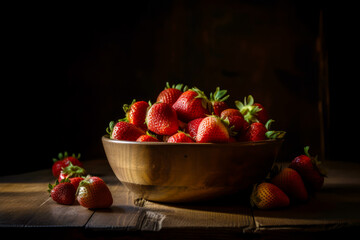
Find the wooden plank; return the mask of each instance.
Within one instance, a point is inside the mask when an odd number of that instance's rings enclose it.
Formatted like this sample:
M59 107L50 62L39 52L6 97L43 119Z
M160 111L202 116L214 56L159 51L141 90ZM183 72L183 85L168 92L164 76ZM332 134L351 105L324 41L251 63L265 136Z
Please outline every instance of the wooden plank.
M266 211L257 209L254 209L254 218L257 231L261 231L285 229L287 230L291 229L296 230L307 228L308 230L312 229L313 231L318 230L336 229L346 226L360 226L360 209L358 205L360 201L360 165L352 163L330 162L328 165L328 177L325 181L323 189L319 192L306 203L291 206L283 209Z

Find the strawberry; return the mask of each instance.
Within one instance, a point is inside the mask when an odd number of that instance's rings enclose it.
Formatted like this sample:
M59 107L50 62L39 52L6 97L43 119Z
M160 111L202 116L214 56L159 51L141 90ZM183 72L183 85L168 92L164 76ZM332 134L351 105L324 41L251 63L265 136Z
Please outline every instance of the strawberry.
M322 188L324 181L324 176L326 176L326 172L321 166L321 162L319 161L317 156L313 157L309 155L309 145L304 148L305 155L301 155L294 158L292 162L290 163L289 167L295 170L300 174L303 179L306 186L310 191L318 191Z
M195 87L182 93L175 103L174 103L172 107L176 112L179 119L184 122L188 122L194 119L199 118L206 117L210 112L212 108L211 104L208 99L202 91Z
M306 201L308 198L308 194L303 181L301 177L298 172L293 169L289 168L284 168L274 177L272 178L271 183L275 184L277 186L292 199L300 201Z
M162 135L172 135L177 132L178 128L179 130L179 125L177 115L175 111L169 104L165 103L154 103L150 108L147 113L146 120L147 125L149 130L157 134Z
M83 179L84 181L84 178L82 177L71 177L73 178L69 178L69 179L71 183L75 188L76 189L78 188L79 184Z
M79 177L86 176L86 172L85 169L78 166L74 165L70 162L68 166L62 168L61 172L59 176L58 180L60 183L63 179L68 178Z
M61 172L62 168L66 167L67 166L71 163L76 166L78 166L82 167L82 163L79 160L79 159L81 155L80 152L78 155L72 154L70 157L67 152L63 152L65 153L59 153L58 155L58 159L54 158L53 159L52 172L54 177L58 178Z
M80 205L87 208L91 209L102 208L107 208L111 206L113 202L112 194L106 184L101 178L93 176L87 176L84 180L80 182L76 194L76 198Z
M191 120L187 125L185 129L185 132L189 134L192 138L196 139L197 131L198 133L198 128L201 122L204 118L196 118L198 119Z
M164 90L158 95L156 102L161 102L169 104L171 106L175 103L182 93L188 89L188 88L186 85L183 89L183 84L179 84L170 86L168 82L166 82L166 86Z
M249 125L244 119L243 115L241 113L238 109L228 108L221 112L220 116L223 120L228 119L229 123L229 127L231 127L234 132L242 133L245 132Z
M179 143L183 142L188 143L194 143L194 140L190 137L191 136L183 132L179 131L179 132L171 136L167 141L168 142L175 143Z
M230 95L226 95L227 91L228 90L221 90L219 89L221 88L217 87L214 93L210 93L210 102L212 106L214 115L220 116L221 112L226 109L228 108L228 106L225 101L230 97Z
M290 201L287 195L279 188L275 185L271 183L264 182L257 185L255 185L250 198L251 205L254 206L254 205L260 209L269 209L285 207L289 205Z
M244 139L247 141L260 141L268 139L276 139L283 138L287 132L283 131L278 131L270 130L270 126L275 121L271 119L264 125L263 123L258 122L254 122L250 125L245 134L245 136L239 137Z
M236 101L235 102L236 107L237 107L244 117L245 120L250 124L254 122L259 122L265 124L268 120L268 114L265 108L259 103L254 103L254 98L250 95L246 98L244 98L244 102Z
M147 134L142 135L135 141L140 142L159 142L159 140L153 135L147 133Z
M57 179L54 185L49 184L48 187L49 187L48 192L49 192L52 199L56 202L60 204L68 205L72 205L75 201L75 196L76 190L74 186L68 179L64 179L59 183Z
M108 134L109 134L111 139L121 140L136 141L138 137L139 137L144 134L145 134L145 131L131 123L120 121L115 124L116 123L112 120L109 124L109 126L106 130Z
M134 99L130 105L126 104L123 105L123 109L126 115L126 116L123 120L133 124L138 127L144 130L148 129L147 128L145 121L146 113L149 106L148 102L142 101L137 101Z
M214 115L206 117L202 120L198 128L198 131L196 137L196 142L203 143L211 142L212 143L229 142L229 133L227 128L220 118Z

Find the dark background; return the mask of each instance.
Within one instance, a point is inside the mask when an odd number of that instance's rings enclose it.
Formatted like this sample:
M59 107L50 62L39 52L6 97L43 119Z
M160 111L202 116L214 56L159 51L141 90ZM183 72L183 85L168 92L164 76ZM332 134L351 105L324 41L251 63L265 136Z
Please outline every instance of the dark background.
M63 5L13 6L3 10L8 13L2 29L4 66L2 86L3 134L4 139L1 175L52 167L51 159L63 150L72 153L81 152L83 161L95 158L106 158L100 141L109 122L123 117L122 105L135 99L154 101L167 82L197 86L208 94L218 86L229 91L230 105L250 94L267 108L271 118L275 119L274 128L288 132L279 158L286 161L301 153L304 145L311 145L310 152L321 155L325 160L359 160L354 157L355 145L350 139L353 129L344 123L354 115L347 111L352 102L348 97L350 89L354 89L354 77L349 73L352 66L350 57L354 40L354 15L342 11L341 5L336 7L321 1L306 3L302 1L122 1L120 6L67 6Z

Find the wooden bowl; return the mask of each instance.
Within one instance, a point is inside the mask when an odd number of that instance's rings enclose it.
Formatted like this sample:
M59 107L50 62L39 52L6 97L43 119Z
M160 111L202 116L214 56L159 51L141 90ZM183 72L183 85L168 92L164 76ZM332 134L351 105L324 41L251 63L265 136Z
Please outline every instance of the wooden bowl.
M258 181L263 179L271 168L283 141L279 140L268 140L256 142L239 142L222 144L206 143L176 143L154 142L137 142L113 140L103 136L102 140L107 158L114 173L122 183L139 197L154 201L165 202L185 202L207 200L246 189Z

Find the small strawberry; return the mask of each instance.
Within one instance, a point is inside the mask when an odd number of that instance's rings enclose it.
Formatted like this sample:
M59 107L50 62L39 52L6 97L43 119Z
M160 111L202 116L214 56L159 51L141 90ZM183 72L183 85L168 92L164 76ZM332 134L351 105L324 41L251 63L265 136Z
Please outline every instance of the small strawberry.
M245 134L246 135L241 138L243 138L247 141L260 141L268 139L276 139L283 138L287 132L283 131L278 131L270 130L270 126L275 121L271 119L264 125L263 123L259 122L254 122L250 125Z
M172 135L178 131L179 127L179 125L177 115L175 111L169 104L165 103L154 103L150 108L147 113L146 120L147 125L149 130L157 134L162 135Z
M232 131L243 134L249 126L249 124L245 121L243 116L239 110L237 109L228 108L221 112L220 116L223 120L228 119L229 123L229 127L232 127Z
M198 128L201 122L204 118L196 118L198 119L191 120L187 125L185 129L185 132L189 134L192 138L196 139L197 131L198 133Z
M176 143L194 143L194 140L190 137L191 136L183 132L179 131L179 132L171 136L167 141L167 142Z
M322 168L321 163L316 155L315 157L310 156L309 151L309 145L304 148L305 155L301 155L294 158L294 160L290 163L289 167L295 170L300 174L303 179L305 184L309 191L318 191L322 188L324 181L324 176L326 176L326 171Z
M82 163L79 160L79 159L81 155L80 153L76 155L74 154L73 153L70 157L67 152L63 152L65 153L59 153L58 155L58 159L54 158L53 159L52 172L54 177L58 178L61 172L62 168L66 167L67 166L71 163L76 166L78 166L82 167Z
M68 179L65 179L59 183L57 179L54 185L49 184L48 187L49 187L48 192L49 192L52 199L56 202L60 204L68 205L72 205L75 201L75 196L76 190L74 186Z
M292 199L299 201L306 201L308 198L308 194L303 181L301 177L298 172L293 169L289 168L284 168L274 177L272 178L271 183L275 184L278 187Z
M188 87L187 86L183 87L184 86L183 84L179 84L170 86L171 85L167 82L166 81L166 86L164 90L158 95L156 102L161 102L169 104L171 106L175 103L182 93L188 89Z
M133 124L138 127L144 130L148 129L147 128L145 121L146 113L149 106L148 102L142 101L137 101L134 99L130 105L126 104L123 105L123 109L126 115L125 119L123 119L123 120Z
M109 135L111 139L122 140L132 141L136 141L138 137L139 137L144 134L145 134L145 131L131 123L120 121L115 124L116 123L112 120L109 124L109 126L106 130Z
M69 165L65 167L63 167L59 176L58 180L60 183L63 179L67 178L70 178L86 176L86 172L85 169L78 166L74 165L71 163L69 163Z
M111 206L113 202L112 194L106 184L101 178L93 176L94 177L88 176L82 181L80 183L76 193L76 198L80 205L87 208L92 209L103 208L107 208Z
M139 142L159 142L159 140L153 135L149 133L147 133L145 134L140 136L136 141Z
M271 183L264 182L257 185L255 185L250 198L251 205L254 206L254 205L260 209L269 209L285 207L289 205L290 201L287 195L279 188L275 185Z
M214 143L229 142L229 134L228 129L225 124L218 116L213 115L207 117L202 120L198 128L198 131L196 137L196 142L203 143Z
M227 91L228 90L221 90L219 89L221 88L217 87L214 93L210 93L210 100L213 110L213 114L218 116L220 117L221 112L226 109L228 108L228 106L225 101L230 97L230 95L226 95Z
M245 120L250 124L254 122L260 122L264 124L268 121L268 114L266 110L262 105L258 103L254 103L254 98L250 95L246 98L244 98L244 102L236 101L235 102L236 107L237 107L244 117Z
M176 112L179 119L184 122L188 122L194 119L199 118L206 117L210 112L212 108L211 103L202 91L195 87L191 89L181 94L181 95L173 105L172 107Z

